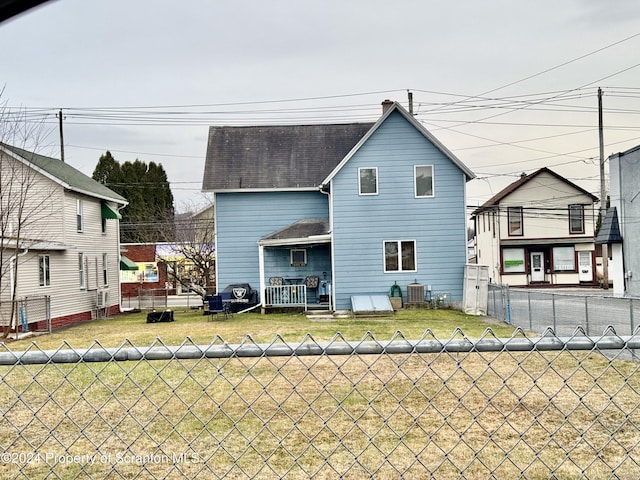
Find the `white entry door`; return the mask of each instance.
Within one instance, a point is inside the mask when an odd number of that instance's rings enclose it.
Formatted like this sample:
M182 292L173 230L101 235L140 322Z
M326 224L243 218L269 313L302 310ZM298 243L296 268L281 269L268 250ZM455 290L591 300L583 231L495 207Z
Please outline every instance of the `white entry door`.
M591 252L587 251L578 251L579 277L579 282L593 282L592 267L592 259Z
M530 256L531 264L531 282L540 282L544 281L545 277L544 266L544 252L531 252Z

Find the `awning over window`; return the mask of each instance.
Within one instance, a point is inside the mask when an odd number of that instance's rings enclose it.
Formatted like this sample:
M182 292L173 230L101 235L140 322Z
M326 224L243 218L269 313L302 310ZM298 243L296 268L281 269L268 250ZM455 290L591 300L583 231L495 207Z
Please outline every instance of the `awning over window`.
M120 257L120 270L129 271L137 271L138 269L138 265L134 262L128 258L122 255Z
M101 210L102 218L105 219L121 219L121 215L119 214L117 210L112 207L107 203L103 201L101 204Z

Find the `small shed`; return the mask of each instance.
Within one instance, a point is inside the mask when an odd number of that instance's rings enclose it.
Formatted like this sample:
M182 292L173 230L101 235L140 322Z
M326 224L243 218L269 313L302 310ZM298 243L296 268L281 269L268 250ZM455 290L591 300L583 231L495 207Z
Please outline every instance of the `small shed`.
M472 264L465 265L463 296L463 311L468 314L473 315L486 315L488 308L488 266Z

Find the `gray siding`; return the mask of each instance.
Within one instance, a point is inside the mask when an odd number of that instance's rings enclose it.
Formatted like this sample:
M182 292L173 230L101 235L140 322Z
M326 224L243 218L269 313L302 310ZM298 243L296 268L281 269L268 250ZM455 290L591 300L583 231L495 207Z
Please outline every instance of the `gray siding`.
M328 218L328 205L327 196L317 192L267 192L261 193L249 192L247 193L216 193L215 200L217 237L216 241L217 257L217 283L219 291L231 283L248 283L257 291L259 283L258 240L264 236L304 218Z
M331 185L333 201L333 239L335 276L333 280L336 296L336 309L347 309L351 307L350 296L356 294L387 294L395 281L401 287L405 296L407 284L415 281L432 287L433 292L450 293L455 300L462 299L463 273L466 257L465 178L460 169L397 112L389 117L356 153L334 178ZM415 240L417 251L417 272L384 273L384 259L383 244L384 240ZM414 198L414 165L433 165L435 197L431 198ZM358 194L358 167L378 167L378 195L362 196Z

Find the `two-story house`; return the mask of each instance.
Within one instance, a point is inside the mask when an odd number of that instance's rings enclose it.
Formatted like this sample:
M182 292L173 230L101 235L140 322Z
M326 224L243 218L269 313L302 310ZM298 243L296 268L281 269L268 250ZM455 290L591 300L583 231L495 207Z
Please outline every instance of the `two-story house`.
M43 156L5 144L0 144L0 168L2 189L0 195L2 270L0 289L0 302L2 306L2 318L6 327L11 300L35 296L49 296L51 325L55 328L105 315L118 313L120 301L119 286L120 253L119 238L119 210L128 204L124 198L59 159Z
M465 184L475 175L398 103L384 101L382 116L374 123L238 127L210 127L202 191L214 193L217 259L217 285L249 284L258 290L263 306L271 301L266 297L270 286L305 284L320 300L328 300L332 309L350 310L352 297L362 295L386 295L397 284L406 296L406 285L418 282L434 292L447 292L456 300L461 300L466 252Z
M597 215L593 207L597 197L548 168L542 168L528 175L525 175L502 190L474 211L472 215L475 230L477 263L488 267L491 282L515 286L538 285L571 286L596 284L594 228Z

